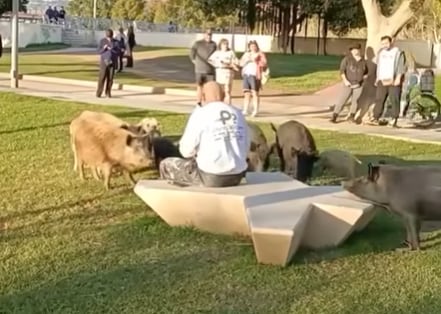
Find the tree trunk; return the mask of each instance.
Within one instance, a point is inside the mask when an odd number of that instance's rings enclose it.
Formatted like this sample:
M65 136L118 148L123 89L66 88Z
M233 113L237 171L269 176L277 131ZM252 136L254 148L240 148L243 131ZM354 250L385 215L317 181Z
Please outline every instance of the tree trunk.
M319 13L318 16L318 21L317 32L316 49L316 55L319 55L320 53L320 44L321 22L321 17Z
M295 54L295 39L297 31L297 24L298 4L296 3L295 2L292 6L292 10L291 15L292 17L291 44L290 46L291 54Z
M328 26L328 22L327 17L325 14L323 18L322 34L323 42L322 40L323 46L323 53L326 57L327 53L327 44Z
M411 4L412 0L403 0L397 10L390 17L385 17L381 12L381 10L377 0L361 0L362 2L367 24L367 39L365 48L366 58L368 62L368 67L369 71L368 78L364 85L362 93L359 102L360 108L362 108L361 117L363 117L375 100L375 93L376 89L374 84L376 79L376 55L380 47L381 41L381 37L387 35L394 38L409 21L413 16L414 14L411 8Z

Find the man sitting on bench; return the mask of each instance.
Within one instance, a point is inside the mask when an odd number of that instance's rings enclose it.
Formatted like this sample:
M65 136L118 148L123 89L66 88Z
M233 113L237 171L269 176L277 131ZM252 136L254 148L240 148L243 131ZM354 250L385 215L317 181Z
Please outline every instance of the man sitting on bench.
M204 84L202 88L205 103L196 107L189 119L179 145L180 154L186 159L172 157L164 159L160 164L159 169L161 178L182 186L188 186L192 185L212 187L223 187L239 185L247 170L247 154L250 147L250 142L246 120L240 110L223 102L223 93L219 85L214 80Z

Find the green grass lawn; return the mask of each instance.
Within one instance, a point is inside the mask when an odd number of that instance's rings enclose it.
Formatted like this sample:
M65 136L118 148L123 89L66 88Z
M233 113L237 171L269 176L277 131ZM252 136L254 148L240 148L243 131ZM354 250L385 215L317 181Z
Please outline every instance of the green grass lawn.
M292 93L306 93L315 91L327 86L338 80L338 65L341 58L332 56L298 55L268 54L269 62L271 69L271 79L265 87L263 93L267 90L273 90ZM176 48L144 47L137 47L135 58L135 70L140 71L136 73L124 72L118 73L115 79L118 83L149 86L189 88L194 89L193 78L193 68L188 56L188 50ZM98 57L90 54L86 55L60 54L35 54L27 53L21 55L19 59L19 73L26 74L94 81L96 80L98 68ZM163 73L153 73L151 64L163 63L170 74L175 71L180 72L180 80L176 81L174 73L165 79ZM0 72L10 72L10 55L5 53L0 62ZM241 92L241 82L238 78L235 83L237 90ZM141 58L153 58L143 62Z
M129 121L136 121L145 116L156 116L164 127L164 134L180 134L187 116L169 113L133 110L119 107L95 106L4 93L0 93L0 178L0 313L270 313L364 313L439 313L441 281L441 249L434 238L422 252L395 252L404 234L397 219L383 212L363 231L353 235L339 248L315 252L301 251L288 268L257 265L251 243L248 239L212 235L185 228L171 228L163 222L132 192L125 178L114 178L112 191L105 192L102 184L91 179L82 183L72 169L73 161L69 143L68 124L73 117L84 109L109 111ZM418 144L366 136L312 130L320 149L333 148L347 149L365 160L373 160L387 156L394 161L438 161L441 157L441 146ZM135 176L144 179L154 173L143 173ZM268 125L263 125L265 132L272 138ZM316 184L327 178L314 178ZM430 236L441 235L433 231Z

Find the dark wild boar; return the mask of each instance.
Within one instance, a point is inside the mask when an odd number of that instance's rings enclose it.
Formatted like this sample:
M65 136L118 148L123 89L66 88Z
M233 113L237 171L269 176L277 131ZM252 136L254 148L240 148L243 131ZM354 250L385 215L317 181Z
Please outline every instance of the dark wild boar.
M162 160L169 157L176 157L183 158L179 151L179 148L169 139L165 137L153 137L152 139L152 143L155 156L155 165L157 170L159 170L159 165Z
M421 221L426 220L441 220L441 167L437 166L400 166L383 164L375 165L369 164L368 174L367 176L341 182L343 188L362 199L369 201L374 204L382 206L399 215L403 220L406 230L406 241L411 250L420 249L420 240L419 235L421 227Z
M247 157L248 167L248 171L254 171L259 172L268 170L269 164L269 160L270 150L268 146L267 140L263 132L259 126L253 123L248 122L248 130L251 144L249 152Z
M296 121L292 120L281 124L277 129L271 122L271 127L275 133L275 143L272 148L271 151L275 149L280 160L280 171L292 176L302 182L307 181L312 175L314 163L318 160L318 153L316 149L316 145L313 137L307 127Z

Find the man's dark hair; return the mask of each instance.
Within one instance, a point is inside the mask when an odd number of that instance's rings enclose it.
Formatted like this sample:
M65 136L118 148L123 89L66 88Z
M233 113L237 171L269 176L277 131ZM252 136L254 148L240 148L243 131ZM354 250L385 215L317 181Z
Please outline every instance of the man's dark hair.
M112 38L113 36L113 30L111 29L107 29L106 32L106 37Z
M392 42L392 37L388 35L383 36L381 37L381 41L386 40L386 39L390 42Z

